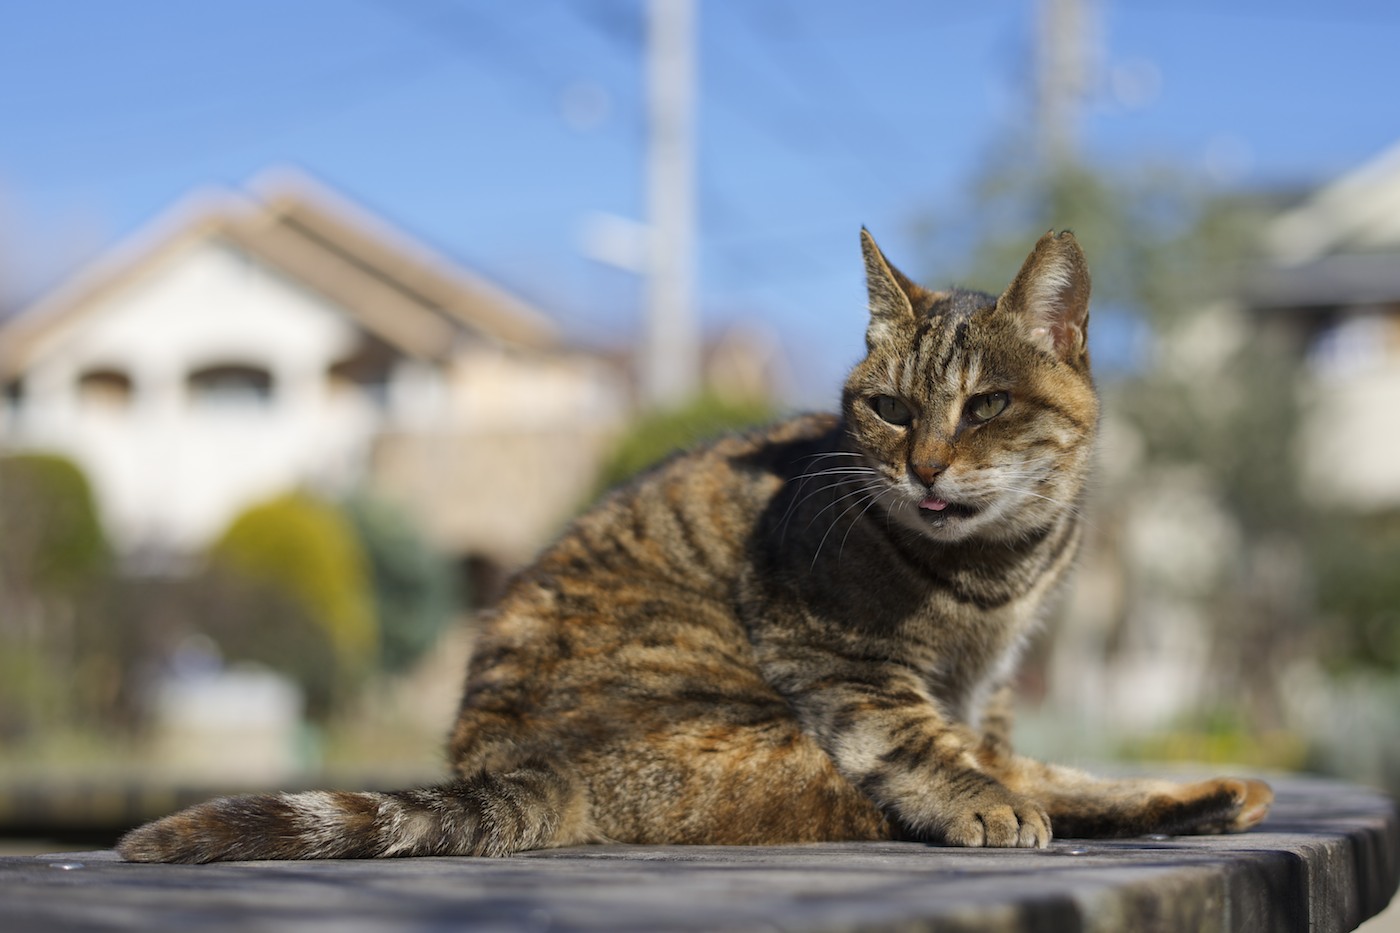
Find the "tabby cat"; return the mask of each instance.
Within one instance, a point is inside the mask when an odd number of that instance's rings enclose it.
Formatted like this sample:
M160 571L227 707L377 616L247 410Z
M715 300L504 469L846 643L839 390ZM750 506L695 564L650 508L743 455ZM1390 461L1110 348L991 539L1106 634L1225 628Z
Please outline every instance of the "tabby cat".
M436 787L387 793L317 792L220 798L135 829L118 846L130 861L180 861L508 854L522 850L587 843L773 844L836 840L918 840L959 846L1046 847L1052 836L1096 837L1240 831L1263 820L1273 793L1259 781L1225 778L1182 784L1151 780L1105 780L1019 757L1009 747L1011 680L1018 654L1066 577L1082 533L1082 509L1098 414L1085 337L1091 283L1081 250L1070 232L1042 236L1004 295L922 289L896 270L862 230L870 312L866 354L845 383L840 414L799 417L671 459L605 498L515 579L478 636L450 748L454 778Z

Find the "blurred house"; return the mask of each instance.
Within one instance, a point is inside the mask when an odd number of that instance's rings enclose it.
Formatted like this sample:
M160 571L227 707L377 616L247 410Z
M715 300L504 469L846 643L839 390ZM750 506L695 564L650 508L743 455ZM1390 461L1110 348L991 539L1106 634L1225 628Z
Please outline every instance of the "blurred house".
M1243 296L1245 306L1257 322L1284 329L1295 342L1309 369L1306 418L1299 442L1300 460L1311 489L1330 503L1365 510L1400 507L1400 145L1396 145L1369 163L1331 183L1271 223L1264 242L1268 262L1255 273Z
M776 331L755 321L741 321L705 342L701 355L701 380L707 391L732 403L767 402L789 396L793 382L786 355Z
M594 468L630 408L626 377L604 357L566 346L545 314L479 276L461 268L303 175L284 172L263 177L244 190L197 194L0 329L0 449L57 451L78 461L93 482L106 527L129 564L159 570L206 545L243 507L296 486L335 496L365 486L408 507L438 546L471 564L500 567L521 561L573 511L593 480Z

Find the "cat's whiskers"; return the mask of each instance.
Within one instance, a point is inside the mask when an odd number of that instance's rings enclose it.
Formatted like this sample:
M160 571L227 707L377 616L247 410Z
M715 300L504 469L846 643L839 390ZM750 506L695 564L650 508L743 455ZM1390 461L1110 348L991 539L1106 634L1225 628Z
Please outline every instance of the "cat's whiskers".
M803 481L793 494L793 500L788 506L780 523L782 530L782 543L786 543L786 536L790 522L799 507L811 498L824 492L830 487L824 484L806 495L801 495L807 483L815 477L845 475L870 475L878 479L884 478L876 469L866 466L835 468L807 473L792 479L799 479Z
M808 493L795 501L789 509L790 513L812 498L830 490L833 485L839 485L845 481L838 481L831 485L824 485ZM849 475L870 475L876 480L883 480L882 476L871 467L858 470L842 471L830 471L831 473L844 472ZM813 519L821 514L821 512L848 496L844 496L835 500L817 512ZM798 495L802 491L799 486Z
M810 569L814 569L826 541L845 515L861 505L859 498L856 503L846 508L833 520L821 539L814 553ZM822 509L822 511L833 506L838 502L862 494L868 494L871 489L878 488L878 484L870 483L850 494L841 497ZM878 500L878 495L873 501ZM856 516L858 522L860 516ZM851 527L854 527L854 520ZM861 514L864 515L864 509ZM838 554L838 563L840 558Z
M805 529L809 529L823 513L844 501L884 485L882 482L870 481L850 492L834 498L815 513ZM808 498L818 493L814 492Z
M864 460L864 455L857 452L835 451L809 455L798 459L807 462L833 457L850 457ZM819 472L804 472L790 478L785 482L804 481L813 476L823 474ZM854 464L841 464L841 466L849 466L859 469L869 469L868 465L864 467Z
M844 468L856 472L876 472L873 467L855 464L841 464L839 467L801 473L788 479L784 485L799 481L798 494L802 492L809 480L815 477L833 474ZM810 460L830 456L844 456L861 457L862 455L854 453L835 452L826 454L815 454L801 459Z
M821 476L856 474L874 474L878 475L878 471L871 467L849 467L847 468L835 468L803 474L786 481L790 483L796 480L806 480Z
M1059 506L1072 514L1078 514L1081 510L1075 502L1049 496L1034 491L1028 487L1016 484L1002 483L999 487L998 491L1018 494L1043 500Z
M865 457L863 453L855 451L830 451L826 452L821 452L805 456L797 459L804 461L812 460L830 457Z
M842 539L838 554L837 562L839 565L844 554L844 546L851 533L866 513L886 494L894 491L892 487L887 487L875 494L865 508L851 523ZM887 528L890 514L887 508Z

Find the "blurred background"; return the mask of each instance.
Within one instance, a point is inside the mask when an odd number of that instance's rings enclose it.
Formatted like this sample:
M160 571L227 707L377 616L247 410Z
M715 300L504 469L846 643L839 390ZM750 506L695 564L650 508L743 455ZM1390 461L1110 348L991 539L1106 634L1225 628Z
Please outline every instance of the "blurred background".
M894 263L925 283L1001 290L1045 229L1073 227L1088 253L1096 282L1091 341L1106 408L1091 539L1075 585L1024 669L1020 745L1060 761L1177 761L1319 771L1400 791L1400 109L1400 7L1378 2L1023 0L987 5L909 0L324 0L215 2L0 2L0 831L10 836L106 845L126 826L210 793L273 786L384 786L436 778L477 610L598 491L677 445L791 410L834 407L845 370L861 355L866 312L857 230L868 225Z

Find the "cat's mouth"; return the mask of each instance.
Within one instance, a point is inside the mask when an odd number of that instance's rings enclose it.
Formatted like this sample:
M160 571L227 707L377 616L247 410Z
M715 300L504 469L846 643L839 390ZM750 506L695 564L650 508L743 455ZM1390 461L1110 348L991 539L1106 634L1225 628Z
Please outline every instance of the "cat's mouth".
M969 518L975 515L980 511L980 507L964 503L954 502L933 496L929 496L922 499L918 504L919 513L926 520L936 524L942 524L952 520L957 520Z

